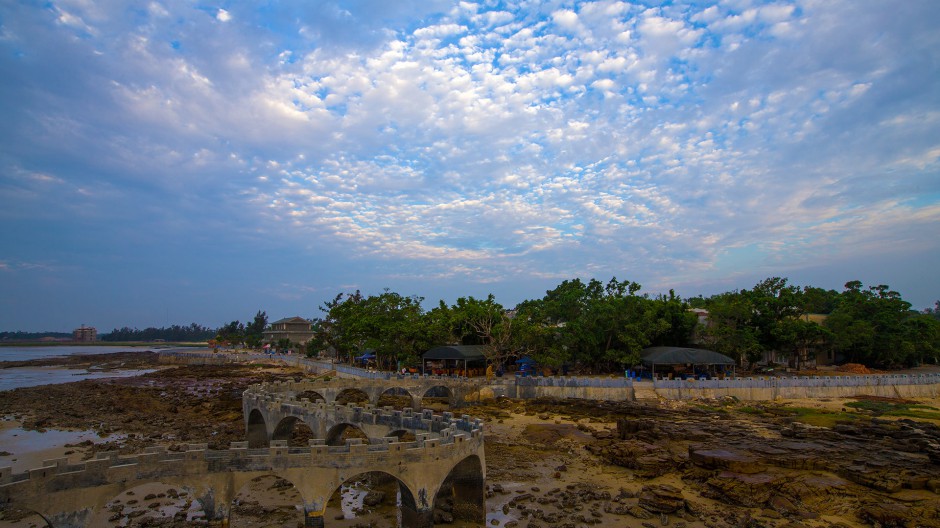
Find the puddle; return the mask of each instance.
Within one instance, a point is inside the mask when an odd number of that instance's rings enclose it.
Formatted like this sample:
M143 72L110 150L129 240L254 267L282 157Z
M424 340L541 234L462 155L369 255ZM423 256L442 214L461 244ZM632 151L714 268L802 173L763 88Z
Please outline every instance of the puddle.
M0 431L0 452L4 451L11 453L0 457L0 467L12 466L14 473L20 473L32 469L40 467L43 459L51 459L61 455L52 451L60 448L64 450L65 444L74 444L88 440L95 442L102 440L95 431L69 431L49 429L41 433L36 431L26 430L19 427L2 427Z

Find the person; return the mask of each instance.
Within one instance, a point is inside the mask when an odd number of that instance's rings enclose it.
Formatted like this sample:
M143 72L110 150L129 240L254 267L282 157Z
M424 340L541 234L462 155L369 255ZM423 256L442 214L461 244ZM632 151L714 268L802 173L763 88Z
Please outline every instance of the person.
M486 369L485 375L487 380L489 380L493 378L494 374L493 366L492 365L488 365Z

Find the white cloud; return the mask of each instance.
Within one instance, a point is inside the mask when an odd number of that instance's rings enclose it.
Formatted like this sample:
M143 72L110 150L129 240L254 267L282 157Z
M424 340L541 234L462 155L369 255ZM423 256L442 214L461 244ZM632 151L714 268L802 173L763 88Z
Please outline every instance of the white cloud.
M937 247L914 230L935 219L940 122L935 111L936 66L926 60L939 40L916 6L899 10L894 24L886 6L862 10L851 2L722 2L705 8L680 2L649 8L621 2L579 2L535 10L510 5L500 12L470 1L413 17L401 4L381 13L321 13L337 26L290 16L277 18L287 28L274 34L253 12L150 3L146 23L131 25L108 16L106 9L56 8L56 23L26 23L15 45L38 54L34 41L71 42L77 33L88 41L59 64L80 82L61 88L50 73L30 81L44 91L15 90L27 110L15 112L2 154L29 175L0 190L4 203L42 204L42 186L95 191L104 180L127 195L150 185L173 197L180 193L194 210L220 207L237 212L245 231L270 233L292 247L328 247L337 255L399 263L394 275L513 277L520 270L542 278L581 269L605 274L629 267L663 280L721 266L729 248L754 248L765 260L795 266L816 248L870 247L854 229L862 225L880 240L903 232L906 246ZM27 152L51 152L57 162L53 170ZM358 23L361 41L350 43L346 24Z

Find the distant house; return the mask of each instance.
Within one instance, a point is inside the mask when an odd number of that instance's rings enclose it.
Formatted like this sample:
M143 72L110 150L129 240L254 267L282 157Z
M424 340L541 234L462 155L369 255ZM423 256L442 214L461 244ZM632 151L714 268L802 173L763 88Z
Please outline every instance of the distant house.
M80 342L93 342L97 341L97 332L96 328L92 327L87 327L83 325L80 328L73 330L73 341Z
M263 331L263 341L267 343L275 343L280 340L285 338L289 340L293 343L304 344L315 336L314 334L312 322L298 316L286 318L270 323L269 327Z

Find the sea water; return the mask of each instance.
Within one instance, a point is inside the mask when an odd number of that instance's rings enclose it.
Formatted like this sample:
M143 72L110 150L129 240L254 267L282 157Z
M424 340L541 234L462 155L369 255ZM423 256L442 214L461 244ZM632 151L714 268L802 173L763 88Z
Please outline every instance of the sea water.
M154 347L126 346L5 346L0 348L0 361L22 361L72 355L81 355L102 354L126 352L138 352L153 351Z
M0 391L10 390L18 388L52 384L65 383L90 379L128 377L153 372L154 369L97 371L78 368L50 367L32 367L0 368ZM126 352L143 352L155 350L151 347L103 346L61 346L39 347L17 347L0 347L0 361L22 361L81 354L104 354Z

